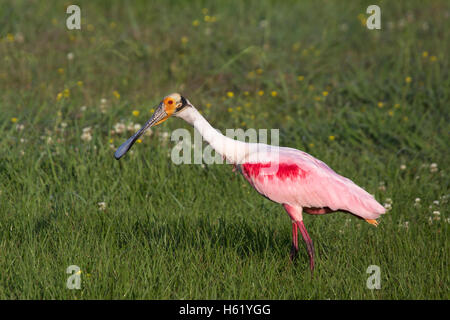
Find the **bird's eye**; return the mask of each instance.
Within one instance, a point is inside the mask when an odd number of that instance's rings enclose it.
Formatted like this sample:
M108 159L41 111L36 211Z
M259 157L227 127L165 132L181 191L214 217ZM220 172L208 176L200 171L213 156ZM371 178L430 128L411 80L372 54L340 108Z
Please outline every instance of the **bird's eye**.
M169 100L168 103L170 105L172 105L174 101L173 100Z

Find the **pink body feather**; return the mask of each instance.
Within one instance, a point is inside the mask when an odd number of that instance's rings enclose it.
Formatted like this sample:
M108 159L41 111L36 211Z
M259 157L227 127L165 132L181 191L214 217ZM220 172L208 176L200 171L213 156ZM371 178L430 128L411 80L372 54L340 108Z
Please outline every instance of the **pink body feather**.
M338 174L321 161L304 152L289 148L278 148L277 153L268 151L250 156L245 162L240 165L240 171L253 187L261 194L273 201L284 205L293 220L302 220L302 211L318 214L336 211L346 211L365 219L377 219L380 215L385 213L385 208L375 200L373 196L357 185L353 181Z

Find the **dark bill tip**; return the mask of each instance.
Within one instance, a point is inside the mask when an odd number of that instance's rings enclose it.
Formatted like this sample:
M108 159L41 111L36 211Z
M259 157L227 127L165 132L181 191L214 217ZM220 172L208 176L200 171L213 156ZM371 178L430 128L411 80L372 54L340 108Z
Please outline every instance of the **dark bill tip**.
M115 159L118 160L124 155L125 155L139 137L141 132L139 131L131 137L118 148L114 154Z

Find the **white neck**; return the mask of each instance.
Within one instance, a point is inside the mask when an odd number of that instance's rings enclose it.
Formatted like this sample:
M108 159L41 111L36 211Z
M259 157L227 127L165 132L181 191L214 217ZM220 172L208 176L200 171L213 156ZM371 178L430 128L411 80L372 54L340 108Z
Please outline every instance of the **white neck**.
M236 164L241 163L248 154L253 146L247 143L235 140L225 136L211 126L208 122L198 111L195 107L191 106L179 112L176 116L186 121L197 129L205 141L209 143L215 151L219 153L229 161Z

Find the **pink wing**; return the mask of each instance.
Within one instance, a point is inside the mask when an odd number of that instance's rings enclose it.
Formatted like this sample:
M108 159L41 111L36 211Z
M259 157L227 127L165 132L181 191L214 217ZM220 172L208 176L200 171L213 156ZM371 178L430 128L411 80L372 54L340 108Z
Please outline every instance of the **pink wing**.
M333 211L346 210L365 219L375 219L385 212L385 208L378 203L370 194L350 180L336 173L323 162L302 151L289 148L279 148L278 156L272 147L272 150L258 152L253 154L240 165L240 169L243 175L258 192L275 202L296 207L309 208L329 208Z

